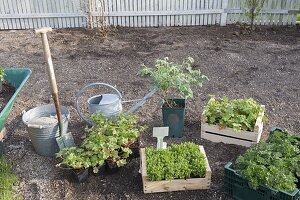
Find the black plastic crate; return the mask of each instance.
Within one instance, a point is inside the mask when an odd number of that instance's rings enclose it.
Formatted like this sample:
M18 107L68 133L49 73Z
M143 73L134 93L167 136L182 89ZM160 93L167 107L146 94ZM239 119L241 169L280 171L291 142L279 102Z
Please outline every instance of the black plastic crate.
M230 162L225 165L224 174L225 175L224 180L224 185L225 193L230 196L236 200L300 200L300 194L299 190L297 190L291 193L289 193L282 191L275 190L264 186L260 186L255 190L250 188L247 180L243 178L239 175L236 172L233 168L233 166L232 162Z

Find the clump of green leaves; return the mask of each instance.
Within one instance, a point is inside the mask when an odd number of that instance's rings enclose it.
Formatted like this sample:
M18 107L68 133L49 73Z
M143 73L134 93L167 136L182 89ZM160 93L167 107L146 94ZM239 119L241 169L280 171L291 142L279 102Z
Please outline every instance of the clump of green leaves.
M5 69L2 67L0 67L0 81L4 81L5 73Z
M12 170L11 166L6 160L3 156L0 156L0 198L6 200L17 199L13 187L16 183L18 179L12 172Z
M88 129L87 128L88 135L84 139L81 145L77 147L66 148L58 153L57 156L63 158L63 162L57 166L67 165L72 168L77 169L93 167L93 170L96 174L98 171L98 166L103 164L106 159L109 159L116 163L119 167L124 165L127 163L127 159L132 152L127 144L131 142L136 140L140 134L144 129L143 125L138 127L136 118L132 115L121 114L116 121L112 121L107 119L100 113L96 113L92 115L91 120L94 126Z
M211 99L205 107L204 112L205 119L207 123L212 124L218 125L223 128L227 127L232 128L236 131L244 130L249 131L254 131L255 124L259 113L263 111L263 107L251 98L247 99L238 99L230 100L224 96L221 100L216 100L215 96L211 96ZM266 117L263 119L266 120Z
M142 65L143 69L139 73L140 76L144 76L149 75L154 82L152 86L152 90L161 90L163 97L164 102L168 103L168 99L170 99L169 95L170 95L172 89L179 93L180 97L186 98L193 97L193 92L191 86L195 84L201 87L204 81L208 80L207 76L203 75L200 70L193 70L192 66L195 60L191 57L184 59L183 64L177 64L170 62L168 58L160 59L156 60L155 67L153 68ZM172 107L171 104L167 106Z
M250 20L250 24L252 31L254 28L254 21L259 14L264 5L265 1L266 0L244 0L243 5L247 18L248 16Z
M106 158L101 151L95 151L95 149L89 149L87 148L83 145L82 145L78 147L74 147L66 148L62 150L58 153L55 155L59 158L63 158L63 161L56 166L63 167L69 167L73 169L86 169L93 166L93 170L96 174L98 171L98 166L102 165L104 162Z
M296 184L297 180L296 176L300 176L300 135L293 135L286 132L278 131L274 131L270 136L267 142L261 142L247 150L247 151L243 156L239 156L236 162L237 164L237 170L239 174L248 180L251 187L256 189L260 185L265 185L272 188L289 192L291 192L297 189Z
M192 177L205 177L206 170L206 166L205 157L200 151L199 146L193 143L188 142L178 145L173 145L165 149L161 149L157 150L152 147L146 148L146 158L147 178L151 181L167 180L180 179L186 179Z

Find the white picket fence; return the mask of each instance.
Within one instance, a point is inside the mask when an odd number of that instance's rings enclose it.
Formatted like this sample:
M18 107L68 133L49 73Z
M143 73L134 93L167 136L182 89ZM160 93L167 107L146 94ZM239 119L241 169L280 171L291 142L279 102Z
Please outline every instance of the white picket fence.
M115 26L138 27L177 26L220 25L224 25L239 22L248 22L249 20L245 14L241 4L242 0L0 0L0 29L28 29L49 26L55 28L86 27L88 26L95 27L105 24ZM262 11L255 22L260 25L291 25L296 23L296 12L299 8L300 0L266 0Z

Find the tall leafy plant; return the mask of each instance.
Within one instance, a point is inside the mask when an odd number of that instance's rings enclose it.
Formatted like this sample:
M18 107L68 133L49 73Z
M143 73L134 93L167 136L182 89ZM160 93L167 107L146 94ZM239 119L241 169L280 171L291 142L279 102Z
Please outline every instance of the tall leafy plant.
M264 5L265 1L266 0L244 0L243 3L243 9L244 9L247 16L250 20L250 23L251 29L254 29L254 21L259 14Z
M156 60L155 66L153 68L142 65L143 69L138 74L143 77L147 75L151 77L153 81L152 90L160 90L162 93L164 102L167 102L168 107L172 107L171 103L169 102L171 91L174 90L182 97L187 99L188 98L193 97L192 85L195 84L201 87L204 81L208 80L207 76L203 75L200 70L193 70L193 66L194 60L192 57L188 57L184 60L182 64L177 64L169 61L169 58L165 58Z

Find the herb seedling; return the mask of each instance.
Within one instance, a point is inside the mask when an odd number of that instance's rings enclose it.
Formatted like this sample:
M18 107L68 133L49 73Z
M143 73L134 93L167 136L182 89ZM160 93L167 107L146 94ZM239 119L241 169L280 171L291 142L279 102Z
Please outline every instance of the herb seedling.
M152 147L146 148L146 158L147 178L151 181L169 180L178 179L184 179L192 177L205 177L206 169L206 164L204 155L200 151L199 146L193 143L188 142L178 145L173 145L165 149L161 149L157 150Z

